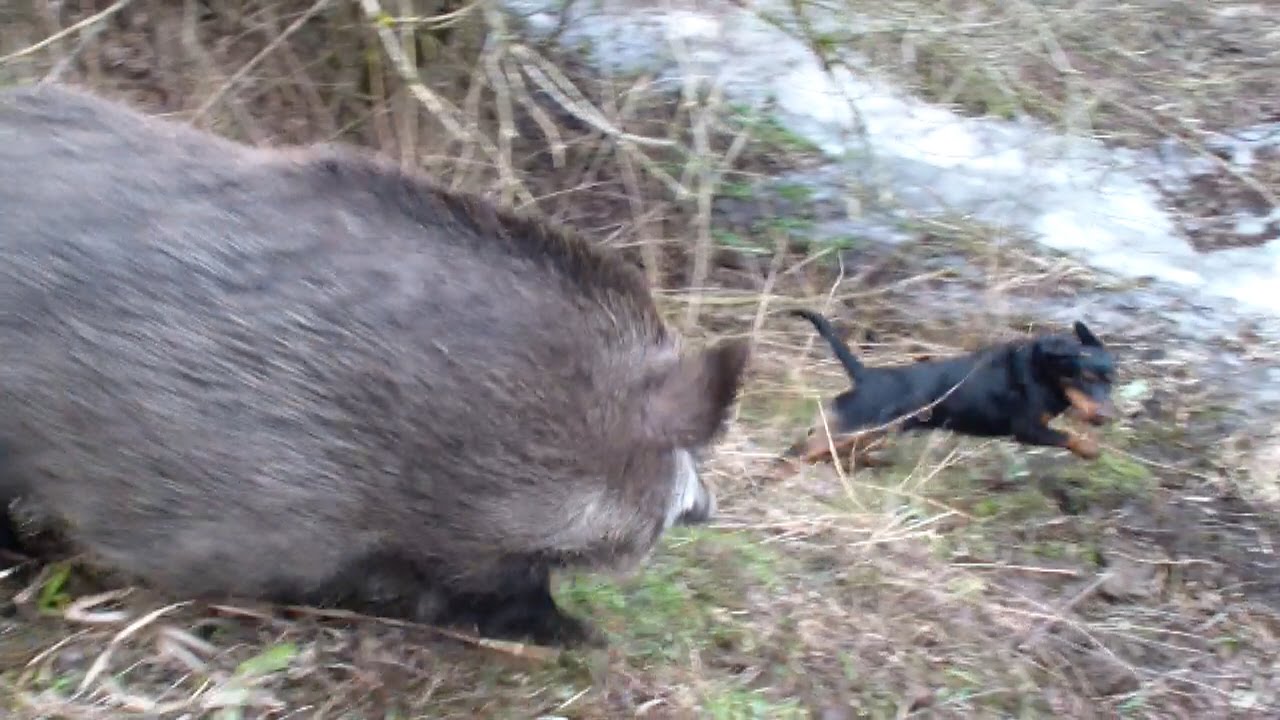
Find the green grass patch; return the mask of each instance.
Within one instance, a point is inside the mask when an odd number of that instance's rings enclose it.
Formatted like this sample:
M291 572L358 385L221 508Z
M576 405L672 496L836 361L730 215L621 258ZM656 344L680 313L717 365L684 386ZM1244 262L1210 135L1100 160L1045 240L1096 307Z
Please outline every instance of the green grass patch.
M722 197L740 200L750 200L754 198L756 194L756 190L752 183L738 181L722 182L719 186L719 195Z
M557 595L567 611L579 613L600 625L632 657L646 661L677 661L688 656L691 650L710 644L723 648L740 649L755 644L745 620L733 621L731 612L746 609L745 596L752 588L774 591L782 584L781 559L772 549L741 533L726 533L703 528L678 528L668 533L661 547L638 575L621 581L595 576L577 576L562 582Z
M296 645L289 643L281 643L268 648L253 657L242 662L237 668L235 673L237 677L248 678L263 676L286 670L291 664L299 651Z
M799 438L805 431L817 411L817 404L813 398L793 393L777 393L758 392L745 394L741 399L739 413L741 421L753 424L775 424L788 428L794 428L795 437Z
M787 201L798 203L807 203L811 201L813 196L813 190L809 186L793 183L786 183L775 186L774 190L778 196Z
M1156 479L1148 467L1124 455L1105 451L1098 459L1090 463L1079 463L1064 469L1061 477L1072 482L1077 497L1090 504L1114 505L1128 498L1146 497L1155 489Z
M823 240L821 244L823 249L850 250L860 247L864 244L863 238L847 235L842 235Z
M65 607L71 602L71 596L67 589L67 584L71 576L71 567L69 563L63 562L53 566L52 571L41 587L37 603L38 610L44 614L60 614Z
M815 144L785 127L773 117L754 109L740 105L733 105L731 111L731 117L743 127L750 130L753 142L760 146L759 151L764 153L777 152L788 154L813 155L820 154L820 150Z
M1101 565L1101 553L1094 542L1082 540L1043 540L1030 545L1030 552L1035 556L1047 559L1074 563L1089 569L1098 569Z
M804 718L809 716L799 703L793 700L783 701L770 700L761 692L742 689L726 689L716 692L712 692L705 697L703 707L703 716L715 720L787 720Z
M757 223L753 230L762 233L776 232L781 233L793 239L808 239L814 228L814 222L808 218L790 217L779 217Z
M713 228L711 234L713 241L718 245L751 254L760 255L768 255L772 249L772 244L767 244L751 237L745 237L735 232L718 228Z
M1032 486L1012 491L993 492L979 499L971 509L971 513L980 518L997 521L1002 523L1021 522L1055 512L1052 501L1037 488Z

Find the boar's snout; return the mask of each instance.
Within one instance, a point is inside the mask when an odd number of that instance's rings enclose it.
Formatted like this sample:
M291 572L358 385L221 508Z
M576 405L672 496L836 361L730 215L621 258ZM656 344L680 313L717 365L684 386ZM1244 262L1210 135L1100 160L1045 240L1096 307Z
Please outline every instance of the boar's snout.
M706 522L715 514L716 506L714 493L702 480L692 453L685 449L676 449L675 454L675 468L671 497L665 518L664 526L668 528L674 525L692 525Z

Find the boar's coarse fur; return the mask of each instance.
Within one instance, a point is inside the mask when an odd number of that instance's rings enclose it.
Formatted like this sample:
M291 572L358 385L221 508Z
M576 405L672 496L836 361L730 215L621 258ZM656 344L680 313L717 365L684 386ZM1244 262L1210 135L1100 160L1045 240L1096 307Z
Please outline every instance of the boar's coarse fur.
M0 91L0 502L27 496L70 528L71 537L107 565L185 597L236 597L341 605L428 622L472 623L485 635L569 642L600 638L589 625L560 613L550 595L549 572L557 567L634 568L671 524L706 520L715 502L697 474L692 453L715 439L737 392L748 354L744 342L728 342L699 352L681 351L678 336L664 327L641 275L620 259L557 230L464 194L455 194L351 148L255 149L65 87L46 85Z

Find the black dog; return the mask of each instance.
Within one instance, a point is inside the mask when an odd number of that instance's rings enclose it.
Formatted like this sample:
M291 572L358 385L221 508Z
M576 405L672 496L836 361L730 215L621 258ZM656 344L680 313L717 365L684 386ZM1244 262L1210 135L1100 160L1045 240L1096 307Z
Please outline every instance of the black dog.
M1112 355L1082 321L1074 322L1075 337L1053 334L986 348L963 356L891 366L867 367L857 360L823 315L803 309L790 312L810 321L831 346L855 386L834 398L831 436L897 427L904 431L942 429L977 437L1009 437L1025 445L1062 447L1085 459L1098 457L1097 443L1087 437L1049 428L1047 424L1064 412L1093 425L1103 425L1115 416L1110 396L1116 365ZM811 462L830 453L832 446L823 433L812 434L802 453ZM857 436L838 441L837 452L857 445Z

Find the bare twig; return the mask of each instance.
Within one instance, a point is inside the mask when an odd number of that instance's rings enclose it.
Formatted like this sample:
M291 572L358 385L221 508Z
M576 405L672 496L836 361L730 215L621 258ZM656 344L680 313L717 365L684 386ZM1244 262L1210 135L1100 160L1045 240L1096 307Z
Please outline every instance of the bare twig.
M401 166L408 169L417 165L417 150L419 109L409 95L402 95L403 107L399 115L400 126L397 135ZM417 50L417 28L410 24L404 24L400 31L400 43L405 52L408 63L417 68L418 63ZM411 14L413 7L413 0L400 0L401 12L405 15Z
M550 661L555 659L561 654L557 648L475 636L445 628L389 618L365 615L346 610L317 608L302 606L289 606L288 610L296 613L325 618L369 621L390 626L409 628L417 628L475 646L493 650L517 657L541 661Z
M210 81L221 75L216 63L199 41L198 26L199 9L196 0L185 0L181 33L181 40L188 53L201 65ZM260 145L266 141L265 135L245 110L237 97L233 95L228 98L228 107L235 120L253 143Z
M388 57L401 78L408 86L411 92L444 127L447 131L457 139L476 144L495 166L501 169L504 161L502 153L494 143L480 133L469 130L462 125L460 112L447 100L428 88L419 77L417 68L412 64L397 40L388 22L390 16L386 14L378 0L360 0L361 9L375 30ZM529 205L535 205L534 197L512 171L508 177L513 185L513 191L519 202Z
M317 0L313 4L282 32L278 37L271 41L227 79L224 83L208 96L191 117L191 122L196 123L214 106L220 101L224 94L237 84L241 80L260 62L302 27L305 23L322 10L327 7L331 0Z
M32 45L4 56L0 56L0 65L8 62L36 52L55 43L68 36L102 21L120 11L130 4L133 0L118 0L105 9L69 26L61 31L57 32Z
M640 136L625 132L613 126L581 93L556 65L525 45L511 44L509 51L513 57L524 62L523 69L540 88L559 103L562 108L583 122L599 130L611 138L641 146L656 147L670 147L675 145L674 141Z
M512 156L512 141L518 134L515 128L513 106L510 89L502 65L503 48L507 40L507 31L504 16L488 3L485 7L485 16L488 22L490 31L480 59L495 95L499 126L498 131L498 145L500 160L498 167L501 186L501 200L504 205L511 204L513 192L516 186Z
M185 606L190 603L185 601L164 606L145 615L127 626L114 636L107 646L91 665L84 678L76 691L76 695L81 695L106 668L114 651L128 638L164 614Z

